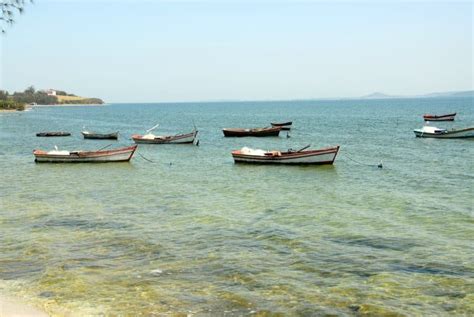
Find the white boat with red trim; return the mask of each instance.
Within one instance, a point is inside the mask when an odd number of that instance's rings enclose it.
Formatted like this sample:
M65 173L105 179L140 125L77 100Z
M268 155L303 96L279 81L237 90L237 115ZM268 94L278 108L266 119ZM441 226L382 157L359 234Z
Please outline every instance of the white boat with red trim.
M257 149L253 149L245 147L240 150L231 151L235 163L273 164L315 165L328 164L333 164L339 150L339 146L322 148L323 149L310 150L306 150L309 146L309 145L297 151L289 150L284 152L278 151L266 151Z
M125 162L131 159L138 145L134 145L132 146L109 150L87 151L69 151L56 149L52 151L34 150L33 153L35 157L35 162L58 163L95 163L118 162Z

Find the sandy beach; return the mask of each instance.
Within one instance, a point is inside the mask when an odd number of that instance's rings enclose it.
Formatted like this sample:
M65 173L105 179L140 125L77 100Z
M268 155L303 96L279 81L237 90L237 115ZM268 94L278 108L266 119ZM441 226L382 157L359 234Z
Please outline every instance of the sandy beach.
M5 109L0 109L0 113L11 113L20 112L18 111L14 109L15 110Z
M105 104L63 104L45 105L36 105L32 106L33 110L35 108L52 107L75 107L92 106L103 106L108 104L103 103Z
M0 317L42 317L46 317L49 315L44 312L32 306L27 305L23 303L18 299L13 298L5 296L2 294L0 294Z

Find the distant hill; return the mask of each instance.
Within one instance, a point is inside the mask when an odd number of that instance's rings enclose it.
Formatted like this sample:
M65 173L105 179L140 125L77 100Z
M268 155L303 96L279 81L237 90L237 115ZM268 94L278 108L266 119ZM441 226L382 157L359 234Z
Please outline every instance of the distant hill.
M435 93L432 93L421 96L424 97L474 97L474 90L470 90L466 91L448 92Z
M376 92L360 97L362 99L381 99L392 98L396 98L396 96L393 96L389 95L379 92Z
M389 95L379 92L375 92L371 94L360 97L360 99L379 99L402 98L437 98L460 97L474 97L474 90L469 90L467 91L444 92L438 92L420 95L403 96Z

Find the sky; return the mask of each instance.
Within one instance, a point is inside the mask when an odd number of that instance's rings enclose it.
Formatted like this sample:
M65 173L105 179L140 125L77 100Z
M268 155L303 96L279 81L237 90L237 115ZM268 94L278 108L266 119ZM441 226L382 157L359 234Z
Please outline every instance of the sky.
M32 84L38 89L53 88L88 97L99 97L108 102L168 102L242 100L273 100L359 97L375 92L397 95L414 95L434 92L473 90L473 2L411 1L338 1L242 0L201 1L83 0L36 0L34 4L28 4L25 11L0 39L0 88L10 92L23 90Z

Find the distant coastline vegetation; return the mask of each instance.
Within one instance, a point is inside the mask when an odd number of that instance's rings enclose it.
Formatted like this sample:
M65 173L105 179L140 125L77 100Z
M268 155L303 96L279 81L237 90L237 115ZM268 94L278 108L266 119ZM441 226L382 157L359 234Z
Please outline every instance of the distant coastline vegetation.
M34 87L30 86L22 92L15 92L11 95L6 91L0 90L0 110L15 110L22 111L29 105L51 105L74 104L104 104L103 100L96 98L86 98L77 96L73 94L68 94L67 92L59 90L40 90L36 91Z

